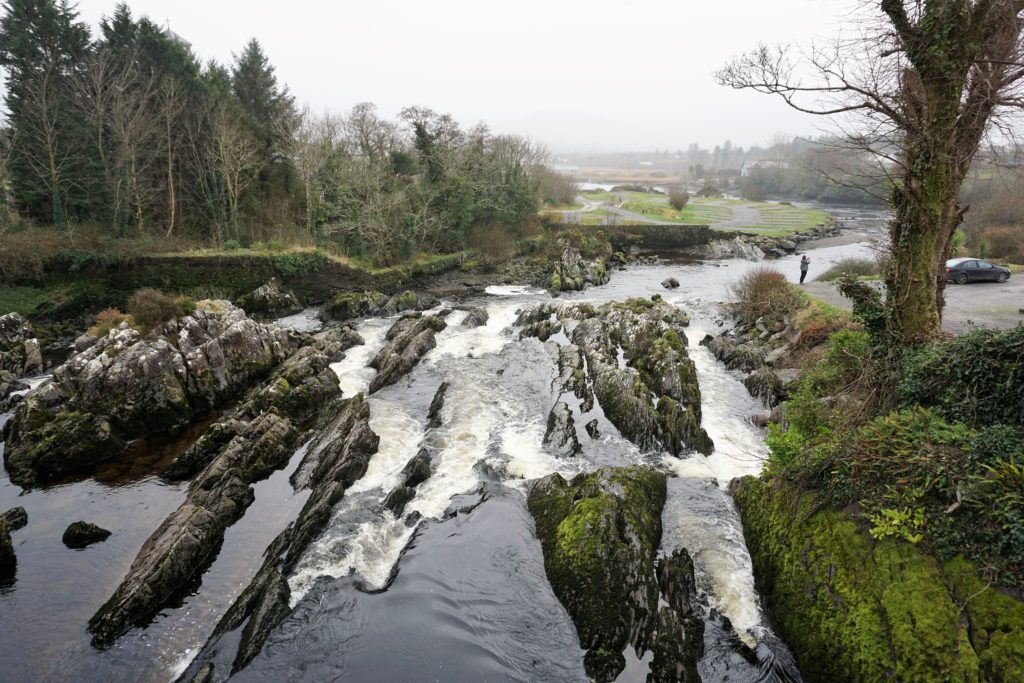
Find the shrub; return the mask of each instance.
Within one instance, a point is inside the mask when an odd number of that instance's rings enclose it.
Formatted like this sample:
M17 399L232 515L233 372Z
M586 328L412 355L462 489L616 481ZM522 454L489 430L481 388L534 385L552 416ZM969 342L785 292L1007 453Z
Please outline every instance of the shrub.
M678 211L682 211L686 206L691 196L679 186L672 186L668 192L668 201L673 208Z
M229 239L224 243L223 248L228 251L232 251L240 249L241 245L239 241L234 239Z
M722 191L715 181L708 179L697 193L698 196L705 197L719 197L723 195Z
M515 254L515 239L509 231L498 226L489 226L472 229L469 235L468 244L477 254L480 265L491 266L506 261Z
M1024 263L1024 227L991 227L980 233L978 245L984 244L986 252L983 256L980 252L978 256L982 258L992 258L1001 259L1016 263Z
M823 273L817 279L821 281L834 281L839 279L844 276L861 277L874 276L880 274L880 267L877 262L869 259L848 258L841 260Z
M127 305L128 311L135 324L143 333L147 333L162 324L175 318L191 314L195 309L195 303L191 298L185 297L174 298L154 289L140 289L132 296Z
M743 185L741 194L744 200L755 202L761 202L765 200L767 196L767 192L763 185L756 183L747 183Z
M979 329L952 339L938 342L908 352L905 356L899 391L900 401L906 406L917 404L933 407L948 419L960 421L973 426L985 426L1003 423L1024 427L1024 325L1010 330Z
M298 251L275 255L273 259L273 264L277 272L284 277L298 277L312 272L316 272L326 264L328 259L326 253L319 249L312 251Z
M789 284L785 276L773 267L762 266L749 271L730 287L736 301L736 310L740 317L751 323L762 317L782 318L789 315L798 309L803 302L800 292Z
M98 339L104 337L113 329L119 327L121 323L126 322L131 325L133 319L116 308L108 308L97 314L96 321L88 330L88 334L92 335Z

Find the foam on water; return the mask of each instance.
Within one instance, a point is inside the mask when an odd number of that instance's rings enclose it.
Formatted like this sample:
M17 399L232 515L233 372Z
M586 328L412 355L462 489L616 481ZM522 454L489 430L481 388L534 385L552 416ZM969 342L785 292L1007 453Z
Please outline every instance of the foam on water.
M357 330L364 340L365 344L351 348L345 352L345 359L331 365L331 369L338 375L340 387L345 398L350 398L361 392L366 392L377 371L367 365L385 343L385 335L395 320L388 318L370 319L358 326Z

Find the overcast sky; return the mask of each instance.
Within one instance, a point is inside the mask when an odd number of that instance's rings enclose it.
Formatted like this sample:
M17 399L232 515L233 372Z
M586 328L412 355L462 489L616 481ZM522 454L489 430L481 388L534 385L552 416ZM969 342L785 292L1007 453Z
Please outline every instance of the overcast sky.
M466 125L484 120L495 131L526 134L556 151L647 150L684 147L693 141L709 147L729 139L742 146L769 142L775 134L806 135L818 132L823 122L790 110L769 96L735 91L716 85L712 73L731 57L759 43L803 43L837 34L844 0L525 0L502 3L471 0L135 0L129 3L135 13L165 24L191 42L199 59L229 62L251 36L260 39L282 82L287 83L299 102L343 112L359 101L374 101L384 115L393 116L405 105L420 105L447 112ZM101 17L112 12L116 0L80 0L80 16L95 28Z

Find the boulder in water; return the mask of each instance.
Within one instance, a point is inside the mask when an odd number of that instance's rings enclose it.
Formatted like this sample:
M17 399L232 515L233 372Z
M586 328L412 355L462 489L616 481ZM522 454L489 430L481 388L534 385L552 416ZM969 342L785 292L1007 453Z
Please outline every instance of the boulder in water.
M678 288L680 285L679 281L673 277L669 277L661 282L662 286L667 289L671 289Z
M580 475L568 483L557 473L541 479L530 492L527 502L543 547L546 572L556 595L568 611L576 626L581 645L587 649L584 661L588 675L598 682L613 681L626 665L621 651L628 645L645 646L655 628L659 593L655 570L655 556L661 541L661 517L666 495L666 476L650 468L634 466L626 468L604 468L590 474Z
M585 424L585 428L588 434L591 438L597 440L600 436L599 423L596 418Z
M427 415L428 424L426 428L431 429L439 427L442 423L442 417L441 412L443 409L449 384L448 382L442 382L437 389L429 407Z
M445 321L435 316L426 315L418 318L410 317L403 318L394 324L386 335L387 343L378 353L369 365L378 372L369 385L369 392L373 393L395 382L414 367L427 352L436 346L435 333L445 329L446 325Z
M486 324L489 318L488 312L483 308L471 306L467 308L467 314L461 323L461 326L466 327L473 328L482 326Z
M337 295L322 307L320 314L321 319L345 321L356 318L375 316L392 316L405 311L423 311L436 307L439 303L438 299L431 295L407 291L391 296L376 291L365 291L363 292L344 292Z
M559 402L550 411L547 420L547 428L543 440L544 444L553 446L558 453L564 456L574 456L582 450L576 432L572 411L565 402Z
M303 306L293 292L282 289L279 282L275 279L271 280L242 298L240 302L241 307L250 315L265 318L278 318L294 314L303 310Z
M253 500L253 485L287 464L307 423L318 411L331 410L332 400L341 393L325 352L312 345L303 347L278 368L263 386L254 388L226 418L212 427L204 438L171 465L172 473L186 475L199 467L203 468L190 484L185 500L151 535L143 545L119 587L88 623L96 647L106 647L133 625L145 622L161 609L171 597L199 576L216 556L227 528L239 520Z
M76 549L81 549L93 544L104 541L111 535L110 531L102 528L94 524L83 521L77 521L68 526L62 537L62 541L67 548Z
M28 519L26 510L22 507L15 507L0 515L0 520L4 520L7 524L10 530L19 530L27 525Z

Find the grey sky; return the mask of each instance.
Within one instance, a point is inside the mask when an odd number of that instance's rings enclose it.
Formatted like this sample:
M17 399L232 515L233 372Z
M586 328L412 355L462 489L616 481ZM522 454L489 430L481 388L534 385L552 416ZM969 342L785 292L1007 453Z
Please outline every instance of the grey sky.
M278 72L302 104L342 111L361 101L372 101L389 117L406 105L422 105L450 113L466 125L485 120L494 131L526 134L557 151L647 150L684 147L693 141L709 147L728 139L743 146L768 142L777 133L812 135L823 122L790 110L768 96L733 91L716 85L711 74L733 54L762 43L805 42L835 35L843 0L524 0L508 3L455 0L341 0L132 0L133 12L169 25L191 43L199 59L228 61L253 35L260 40ZM95 27L101 16L111 13L116 0L80 0L80 16Z

